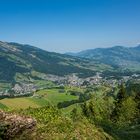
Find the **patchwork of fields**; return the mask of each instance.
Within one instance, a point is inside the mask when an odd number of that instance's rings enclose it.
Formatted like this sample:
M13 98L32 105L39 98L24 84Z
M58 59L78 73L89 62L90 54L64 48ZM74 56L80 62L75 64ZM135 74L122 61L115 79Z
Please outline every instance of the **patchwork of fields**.
M8 98L2 99L0 101L0 109L24 109L30 107L34 108L48 105L49 104L56 105L60 102L74 100L78 99L78 96L74 96L67 93L68 92L62 92L62 93L58 90L60 89L45 89L47 90L42 90L35 93L35 96L29 97L12 98Z

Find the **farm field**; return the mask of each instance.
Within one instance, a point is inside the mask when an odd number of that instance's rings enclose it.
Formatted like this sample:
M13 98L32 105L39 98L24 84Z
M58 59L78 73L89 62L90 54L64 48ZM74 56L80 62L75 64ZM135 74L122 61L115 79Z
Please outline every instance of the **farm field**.
M6 106L1 103L0 104L0 109L7 109L7 106Z
M29 107L35 108L45 106L49 104L57 106L56 105L60 102L74 100L78 99L78 96L74 96L66 93L64 92L65 93L61 93L60 94L59 89L44 89L46 90L42 90L35 93L35 96L29 97L23 97L13 98L9 98L1 99L0 102L0 109L25 109Z
M42 90L36 93L39 95L42 95L50 104L55 105L56 105L60 102L74 100L78 99L78 96L74 96L67 93L66 92L62 93L59 92L59 89L48 89L50 90L46 89L48 90Z
M21 109L19 108L24 109L30 107L39 107L39 105L29 100L27 99L29 98L25 98L21 97L23 98L16 98L4 99L0 100L0 103L7 107L7 108L12 109Z

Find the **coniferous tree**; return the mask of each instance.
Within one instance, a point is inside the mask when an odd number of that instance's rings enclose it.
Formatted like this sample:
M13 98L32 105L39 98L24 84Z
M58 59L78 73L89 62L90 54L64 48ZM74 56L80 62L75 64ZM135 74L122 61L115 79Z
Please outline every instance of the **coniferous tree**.
M126 91L124 86L123 83L120 87L120 90L118 94L114 110L113 111L111 118L113 122L115 122L119 127L124 126L130 125L134 123L136 114L137 112L137 105L135 101L133 96L126 96Z
M117 96L117 102L120 103L126 98L126 92L123 82L120 87L120 90Z
M117 95L117 98L115 103L115 107L112 113L111 118L112 121L116 122L119 116L120 111L122 106L122 104L126 97L126 92L123 82L120 87L120 89Z
M140 111L140 93L137 93L136 98L135 96L135 100L137 103L138 110Z
M138 92L135 97L135 101L137 105L137 113L136 117L137 119L137 123L139 123L140 125L140 92Z

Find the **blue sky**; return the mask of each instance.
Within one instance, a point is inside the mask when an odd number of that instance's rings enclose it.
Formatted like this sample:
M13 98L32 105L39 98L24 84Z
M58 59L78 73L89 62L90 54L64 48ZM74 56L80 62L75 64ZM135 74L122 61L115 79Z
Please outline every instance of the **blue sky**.
M49 51L62 52L76 52L82 50L94 48L99 47L110 47L115 45L134 46L140 43L140 0L0 0L0 40L5 41L12 42L16 42L20 43L29 44L42 48Z

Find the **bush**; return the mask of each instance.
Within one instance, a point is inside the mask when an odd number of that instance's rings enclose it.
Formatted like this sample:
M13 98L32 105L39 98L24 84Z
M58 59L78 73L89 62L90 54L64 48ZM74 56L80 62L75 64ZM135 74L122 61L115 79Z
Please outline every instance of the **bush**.
M95 95L93 98L92 96L92 99L88 101L83 104L82 105L82 110L84 115L92 119L100 121L98 120L109 120L111 114L113 109L113 105L114 105L112 101L112 98L111 97L105 98L99 97L98 99Z

